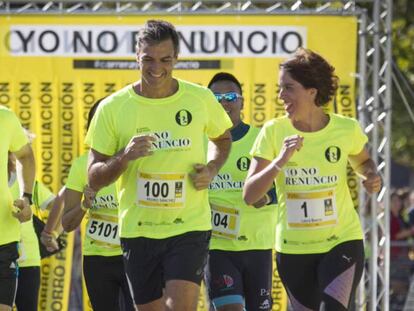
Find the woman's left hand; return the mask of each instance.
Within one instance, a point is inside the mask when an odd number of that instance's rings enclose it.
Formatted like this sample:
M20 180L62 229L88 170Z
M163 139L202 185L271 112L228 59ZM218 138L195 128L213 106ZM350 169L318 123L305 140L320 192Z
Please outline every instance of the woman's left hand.
M374 193L378 193L380 190L382 186L382 184L381 177L376 173L370 173L365 176L365 180L362 183L367 192L371 194Z

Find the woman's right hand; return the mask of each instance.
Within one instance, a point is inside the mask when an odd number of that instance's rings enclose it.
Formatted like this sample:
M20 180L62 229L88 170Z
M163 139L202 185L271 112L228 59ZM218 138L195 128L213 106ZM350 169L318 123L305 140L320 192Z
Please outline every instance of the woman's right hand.
M87 185L88 186L85 186L83 194L84 194L84 198L82 203L85 208L89 209L91 208L97 192Z
M280 166L280 167L287 163L296 151L298 151L302 148L303 144L304 137L303 137L299 135L293 135L285 138L283 144L282 149L279 154L278 158L278 163L282 162Z
M44 231L42 231L40 239L41 243L45 246L48 251L51 252L59 249L59 245L58 245L56 237L53 233L49 233Z

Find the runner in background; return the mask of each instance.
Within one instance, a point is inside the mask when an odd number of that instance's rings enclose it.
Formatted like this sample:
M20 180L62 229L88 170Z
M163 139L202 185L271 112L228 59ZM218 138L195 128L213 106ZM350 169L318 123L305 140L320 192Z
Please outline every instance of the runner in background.
M17 285L17 273L18 243L20 240L20 222L30 221L32 213L30 206L32 203L32 190L34 182L35 170L35 162L33 152L21 125L16 115L7 108L0 106L0 122L2 130L2 137L0 141L0 187L2 195L0 197L0 311L10 311L14 303ZM20 186L21 192L18 199L13 202L8 185L8 166L9 152L12 152L16 157L18 166L17 177Z
M276 195L274 187L252 206L245 203L242 196L243 186L251 160L249 152L260 130L250 126L241 120L241 110L243 106L243 98L240 82L231 74L222 72L215 75L208 85L231 119L233 124L231 130L232 142L232 149L227 160L209 187L209 199L212 212L212 236L207 267L206 282L211 302L215 310L226 311L237 310L241 311L266 310L271 310L272 266L272 251L274 243L276 207Z
M286 289L294 310L319 310L321 304L329 311L348 310L363 271L364 258L363 235L357 212L354 207L347 183L347 165L349 161L356 172L364 180L363 185L369 193L379 192L381 185L381 180L365 146L367 139L356 120L331 113L327 115L321 107L332 99L338 87L338 80L331 65L319 55L309 50L300 48L293 57L280 65L280 91L279 96L284 103L287 116L267 122L262 129L252 149L253 158L244 190L244 199L249 205L264 196L265 191L275 180L278 193L278 208L276 237L277 265L280 277Z
M66 184L58 194L63 197L63 204L55 205L46 225L46 231L55 226L60 220L60 214L63 227L67 232L75 230L86 216L88 220L86 228L86 232L83 242L83 272L88 293L94 311L119 310L135 310L129 289L123 263L118 228L118 202L115 183L103 188L96 193L88 187L87 176L87 152L73 161ZM87 127L88 128L101 100L94 104L89 113ZM53 245L46 243L47 246L53 249Z
M229 129L232 123L209 89L172 77L172 71L177 61L179 49L179 38L174 26L166 21L147 21L137 36L137 59L140 69L141 79L106 98L96 113L87 136L87 142L91 147L89 158L89 184L92 189L98 190L112 183L119 178L118 188L120 196L120 232L126 270L135 303L140 311L155 310L175 310L184 311L195 310L206 260L211 232L211 221L207 187L227 158L231 143ZM206 161L207 152L204 142L206 135L210 139L208 152L210 161Z
M19 267L17 292L15 302L18 311L36 311L38 308L38 302L40 283L40 268L41 260L38 239L34 229L33 220L28 221L20 224L21 234L21 238L19 244L19 258L17 262ZM33 208L35 205L37 210L42 210L51 209L55 197L51 191L42 184L36 181L33 190ZM8 185L14 200L18 198L21 192L17 181L16 168L16 160L14 154L9 153L8 172L9 181ZM30 135L26 130L26 135Z

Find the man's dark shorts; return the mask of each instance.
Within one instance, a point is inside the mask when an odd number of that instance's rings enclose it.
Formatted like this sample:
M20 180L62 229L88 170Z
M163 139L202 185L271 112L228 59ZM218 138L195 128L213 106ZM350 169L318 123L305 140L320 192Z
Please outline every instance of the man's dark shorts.
M165 283L170 280L186 280L200 285L204 275L204 269L207 259L211 231L194 231L163 239L154 239L141 237L135 238L121 238L121 242L126 273L130 284L135 304L147 304L162 297Z
M17 242L13 242L5 245L0 245L0 304L11 306L13 305L15 297L17 285L17 272L18 274L17 260L19 256Z

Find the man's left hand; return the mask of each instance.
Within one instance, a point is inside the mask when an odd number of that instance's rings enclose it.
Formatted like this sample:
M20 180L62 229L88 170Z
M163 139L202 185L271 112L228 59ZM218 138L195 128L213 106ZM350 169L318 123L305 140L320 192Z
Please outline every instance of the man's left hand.
M194 167L194 172L190 173L189 176L191 179L196 190L200 190L207 189L214 177L217 173L217 171L213 163L210 162L210 163L206 165L204 164L196 164L192 167Z

